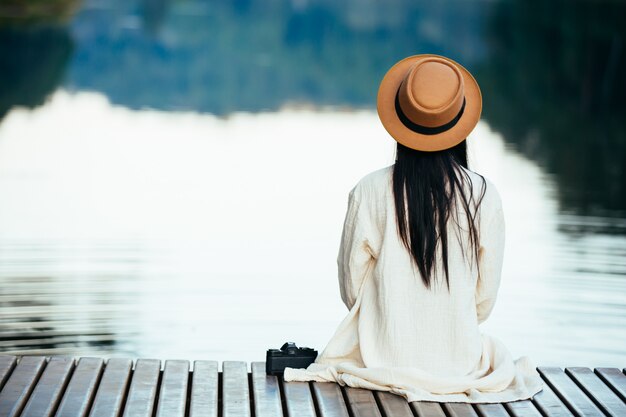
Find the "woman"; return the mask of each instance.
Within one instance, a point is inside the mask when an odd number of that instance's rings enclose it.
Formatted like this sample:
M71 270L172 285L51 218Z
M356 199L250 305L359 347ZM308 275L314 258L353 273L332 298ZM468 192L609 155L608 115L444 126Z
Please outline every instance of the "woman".
M340 294L349 311L324 350L307 369L285 368L284 381L327 381L360 388L388 391L405 397L408 401L469 402L505 402L531 398L543 388L542 379L527 356L514 360L504 344L496 338L479 331L479 324L487 319L494 306L499 286L503 257L505 226L500 196L493 184L467 167L466 138L480 119L482 99L478 84L470 73L455 61L438 55L424 54L406 58L393 66L381 81L377 104L379 117L387 131L397 142L396 164L368 174L351 190L338 258Z

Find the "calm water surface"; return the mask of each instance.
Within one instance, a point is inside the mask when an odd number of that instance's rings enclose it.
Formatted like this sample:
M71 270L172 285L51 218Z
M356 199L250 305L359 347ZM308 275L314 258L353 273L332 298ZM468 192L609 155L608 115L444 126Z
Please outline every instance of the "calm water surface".
M392 163L394 145L372 111L316 111L286 108L278 112L255 114L237 113L226 119L186 112L135 111L111 105L101 94L58 92L43 106L35 110L13 109L0 126L0 239L0 345L3 352L175 358L264 360L265 350L289 340L321 350L347 312L340 299L337 282L336 259L348 191L361 176ZM542 365L622 366L626 359L626 256L626 220L585 216L561 212L555 199L555 180L539 166L512 149L482 121L470 138L472 167L490 178L500 190L506 210L507 238L503 280L498 303L481 330L502 338L515 356L528 355Z
M266 350L290 341L322 350L347 312L339 296L336 261L349 190L365 174L393 163L395 143L382 128L375 112L376 88L387 69L400 58L419 53L439 53L459 61L475 75L484 97L481 121L469 138L472 168L494 181L503 198L507 230L503 278L498 301L482 330L502 339L515 357L529 355L537 365L626 367L626 118L626 76L626 5L621 2L512 0L371 1L287 0L48 0L54 7L29 7L26 1L0 9L0 207L0 353L27 353L263 361Z

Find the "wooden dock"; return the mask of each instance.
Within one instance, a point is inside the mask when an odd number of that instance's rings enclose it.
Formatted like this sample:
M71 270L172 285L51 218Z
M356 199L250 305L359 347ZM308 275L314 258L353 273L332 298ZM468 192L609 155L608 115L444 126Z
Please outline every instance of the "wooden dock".
M217 361L199 360L192 363L185 360L164 360L144 359L107 359L86 357L75 360L71 357L15 356L0 355L0 417L265 417L389 417L394 416L403 417L568 416L626 416L626 369L570 367L563 369L556 367L537 367L547 386L532 399L498 404L416 402L408 403L403 397L385 392L343 387L334 383L302 382L285 382L279 377L265 375L265 362L251 362L251 374L245 361L224 361L220 372Z

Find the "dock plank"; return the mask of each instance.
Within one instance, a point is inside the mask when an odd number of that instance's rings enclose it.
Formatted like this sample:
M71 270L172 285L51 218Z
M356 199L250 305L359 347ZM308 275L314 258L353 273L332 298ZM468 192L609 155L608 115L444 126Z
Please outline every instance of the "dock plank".
M100 377L104 362L101 358L84 357L79 359L63 396L55 417L86 417L96 392L97 385Z
M385 391L375 391L374 395L380 405L385 416L404 417L414 417L410 406L405 397Z
M604 416L604 414L592 401L585 393L580 390L572 379L559 367L537 367L539 372L555 391L555 392L571 410L581 417Z
M186 408L187 388L188 384L190 363L186 360L166 360L161 384L156 416L159 417L184 417Z
M579 385L601 410L610 415L621 416L626 416L626 405L591 369L584 367L566 367L565 372Z
M21 417L49 417L54 414L60 401L74 366L74 359L70 357L52 357L48 362L24 409L21 414Z
M443 403L443 407L444 407L449 417L478 417L477 413L474 410L470 403Z
M222 365L223 371L223 397L222 404L223 410L222 417L251 417L251 412L249 386L247 367L247 363L242 361L223 361Z
M410 403L412 409L418 416L423 417L446 417L446 415L441 404L441 403L433 401L415 401Z
M252 389L254 408L254 413L255 417L282 417L283 415L280 391L277 375L266 375L265 362L251 362L252 384Z
M361 388L356 388L348 386L345 386L341 388L345 393L348 404L354 417L383 417L374 398L373 391Z
M161 360L147 359L138 359L136 363L124 412L123 417L152 417L156 394L159 382Z
M607 385L611 387L616 394L620 397L622 401L626 402L626 375L617 368L610 368L603 367L599 368L595 368L595 372Z
M14 356L4 355L0 355L0 391L8 379L10 374L15 366L17 362L17 358Z
M39 357L25 356L20 358L12 373L11 373L0 394L0 416L7 417L14 417L19 416L46 364L46 357Z
M622 368L536 367L544 383L544 388L530 399L499 403L442 403L431 401L407 402L403 396L387 391L377 391L329 382L285 382L281 376L265 375L265 362L251 362L250 372L245 361L224 361L219 373L219 361L201 360L193 362L193 371L188 360L166 360L162 371L160 360L138 359L134 368L132 359L84 358L0 355L0 417L288 417L533 417L626 416L626 375Z
M321 382L316 382L312 382L312 392L314 393L321 416L322 417L349 417L346 404L341 390L339 385L335 383Z
M503 403L504 407L509 413L513 417L541 417L542 415L537 408L530 399L525 400L520 400Z
M190 417L218 417L218 361L198 360L194 362L192 385L190 411Z
M544 381L542 390L533 396L532 400L542 414L548 417L573 417L572 412L568 409L560 398L556 395L551 387Z
M509 417L509 414L503 405L499 403L476 403L475 406L477 412L480 417Z
M284 399L286 403L287 411L288 416L315 417L316 415L314 401L309 382L295 381L286 382L282 379L278 382L283 384Z
M121 409L131 375L132 365L132 360L120 358L111 358L106 363L102 377L89 417L119 417L121 414Z

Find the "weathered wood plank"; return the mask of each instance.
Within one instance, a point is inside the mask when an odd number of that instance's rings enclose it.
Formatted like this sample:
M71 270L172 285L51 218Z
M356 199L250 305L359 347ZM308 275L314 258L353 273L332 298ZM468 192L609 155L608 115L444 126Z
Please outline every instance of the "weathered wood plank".
M603 368L595 368L595 372L607 385L611 387L622 400L622 401L626 402L626 375L617 368Z
M17 362L17 358L14 356L4 355L0 355L0 391L8 379L10 374L14 368Z
M469 403L443 403L443 407L446 409L448 417L477 417L477 414Z
M257 417L282 417L283 415L280 391L277 377L274 375L266 375L265 362L251 362L252 386L252 392L254 400L254 415Z
M519 400L504 403L503 404L511 416L516 417L540 417L542 416L538 409L531 400Z
M130 378L132 366L132 360L120 358L112 358L107 361L89 417L119 417L121 414L121 409Z
M27 401L46 363L45 357L37 357L25 356L20 359L0 393L0 416L5 417L11 417L18 416L21 412Z
M156 394L159 382L160 370L160 360L148 359L137 359L126 404L124 411L123 417L152 417Z
M48 362L23 411L20 417L47 417L52 416L55 412L71 374L74 364L74 359L70 357L52 357Z
M186 360L166 360L165 363L157 408L157 417L184 417L186 408L187 389L189 376L189 369L190 363Z
M507 411L502 404L498 403L476 403L475 405L477 413L481 417L510 417Z
M361 388L356 388L348 386L341 387L345 392L348 403L354 417L383 417L374 398L373 392L369 390Z
M544 381L543 388L541 391L534 395L532 400L542 414L548 417L573 417L573 415L558 396L554 393L553 389Z
M28 398L35 387L37 381L46 364L46 358L37 356L25 356L20 359L0 393L0 416L7 417L17 416L21 413Z
M218 398L220 383L217 361L196 361L191 375L188 361L168 360L162 373L159 360L138 359L135 371L131 373L132 361L128 359L111 359L105 364L101 358L81 358L76 365L71 357L53 357L47 362L45 357L0 355L0 417L120 417L122 410L125 417L218 417L220 404L223 417L286 417L380 417L384 416L405 417L505 417L626 416L626 375L619 368L597 368L593 370L582 367L537 367L545 383L543 389L530 400L501 403L442 403L426 401L406 402L405 397L384 391L374 391L331 383L284 381L279 377L265 375L265 362L251 362L251 375L247 371L247 363L242 361L223 361L222 398ZM192 377L191 391L188 386Z
M575 380L582 389L594 402L601 410L610 415L621 416L626 416L626 404L590 369L585 367L566 367L565 371L571 378Z
M416 413L419 417L447 417L441 405L441 403L432 401L414 401L409 403L411 407Z
M294 381L286 382L282 379L278 382L283 384L283 389L287 410L287 414L291 416L312 417L316 416L314 403L309 382Z
M213 361L199 360L194 362L190 410L190 417L218 417L218 361Z
M560 367L538 367L537 369L567 406L577 414L584 417L591 416L605 416L602 412L577 386Z
M85 357L79 359L63 396L55 417L86 417L94 397L102 370L104 362L102 358L97 358Z
M223 417L250 417L251 413L249 387L247 367L247 363L243 361L222 361L223 373L223 396L222 403Z
M374 396L378 399L384 415L398 417L413 417L412 411L407 399L400 395L394 394L390 392L380 391L374 391Z
M337 383L321 382L312 382L314 396L317 402L321 417L348 417L347 405L344 400L340 387Z

